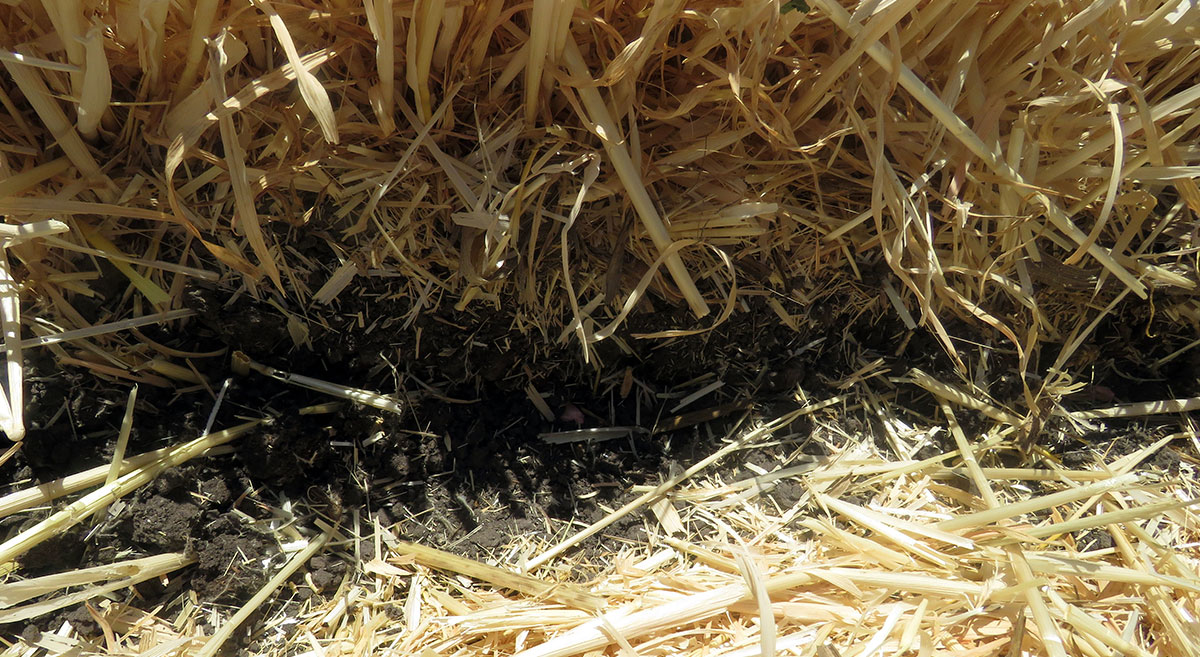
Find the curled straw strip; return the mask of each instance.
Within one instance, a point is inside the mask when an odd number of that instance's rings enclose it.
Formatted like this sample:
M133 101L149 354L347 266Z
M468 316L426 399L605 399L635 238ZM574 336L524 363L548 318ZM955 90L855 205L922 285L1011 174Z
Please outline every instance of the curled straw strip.
M880 43L876 40L866 48L866 52L886 71L897 76L899 83L953 135L977 157L1009 184L1023 189L1037 189L1014 169L994 150L986 145L978 135L919 78ZM1040 191L1034 193L1039 198L1052 224L1080 246L1086 246L1086 251L1141 298L1147 298L1146 288L1128 269L1117 262L1110 251L1094 242L1089 243L1087 235L1076 226L1054 200ZM812 0L812 4L832 19L835 24L854 38L859 34L860 26L851 22L851 16L844 8L830 0Z

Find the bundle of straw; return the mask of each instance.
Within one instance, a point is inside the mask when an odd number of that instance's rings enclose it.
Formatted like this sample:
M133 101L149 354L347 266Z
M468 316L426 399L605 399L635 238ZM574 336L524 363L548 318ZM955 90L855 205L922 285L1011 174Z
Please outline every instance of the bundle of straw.
M1157 317L1191 327L1198 319L1190 225L1200 204L1193 163L1200 97L1193 52L1197 8L1187 1L1062 4L924 2L800 3L618 3L390 2L73 2L9 2L0 8L4 63L0 209L15 230L0 266L9 370L6 430L15 439L22 432L19 325L41 333L67 332L177 309L186 280L218 278L256 295L277 294L292 319L381 274L420 309L441 300L499 305L544 328L569 321L584 347L613 335L627 313L666 302L685 304L700 318L715 305L733 311L737 295L768 295L785 323L796 326L810 304L866 277L907 324L928 326L960 363L945 320L959 314L1010 343L1024 365L1045 341L1073 341L1098 313L1120 313L1130 299L1156 297ZM114 354L109 339L78 338L56 351L60 360L112 376L166 385L181 374L171 359ZM128 289L98 322L76 312L77 299L95 295L96 260L108 259L128 281ZM298 252L291 241L309 233L327 237L332 255ZM858 267L875 259L887 263L882 278ZM15 297L23 291L33 306L23 319Z

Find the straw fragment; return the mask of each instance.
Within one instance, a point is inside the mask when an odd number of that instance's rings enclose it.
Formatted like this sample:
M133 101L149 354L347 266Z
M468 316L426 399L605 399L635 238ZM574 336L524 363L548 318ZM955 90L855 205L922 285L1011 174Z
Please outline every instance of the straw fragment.
M195 315L195 311L188 309L181 309L151 314L124 320L90 326L85 328L57 332L23 340L21 344L23 348L30 348L80 340L125 330L187 318Z
M244 373L251 370L280 381L351 401L394 413L403 413L405 406L404 402L391 396L326 381L298 374L286 372L255 362L241 352L234 352L232 356L234 372Z
M1176 413L1184 413L1200 409L1200 397L1173 399L1148 402L1141 402L1085 411L1076 411L1069 414L1073 417L1083 419L1117 418Z
M205 435L173 448L160 458L123 475L110 485L103 486L88 494L45 519L0 544L0 563L11 561L50 538L88 518L115 501L151 481L168 468L175 467L196 457L210 449L232 441L259 425L261 421L252 421L209 435Z
M0 329L2 329L5 354L5 387L0 389L0 428L11 441L17 442L23 440L25 433L24 416L24 375L23 344L21 338L21 324L19 290L18 285L12 274L8 258L6 245L0 245Z
M133 424L134 409L138 388L135 384L130 390L125 411L114 450L114 455L104 482L104 486L112 486L121 473L124 462L125 454Z
M176 84L174 94L177 102L190 92L201 67L206 60L205 56L205 40L209 37L211 28L215 20L218 7L218 0L195 0L188 37L188 46L185 58L183 70Z
M548 582L469 559L441 550L405 541L399 541L389 547L401 557L412 557L416 562L429 567L463 575L489 583L497 587L517 591L532 597L549 599L570 607L587 611L596 611L604 606L604 599L570 584L559 584Z
M214 634L195 655L199 657L212 657L217 654L235 630L239 627L281 586L301 567L322 550L336 531L336 528L330 527L321 534L308 541L308 545L296 554L246 603L227 621Z
M286 24L269 3L262 0L250 0L254 5L268 17L271 26L296 76L297 83L301 96L318 123L325 141L331 144L337 144L339 140L337 121L326 90L312 73L303 66L301 58Z

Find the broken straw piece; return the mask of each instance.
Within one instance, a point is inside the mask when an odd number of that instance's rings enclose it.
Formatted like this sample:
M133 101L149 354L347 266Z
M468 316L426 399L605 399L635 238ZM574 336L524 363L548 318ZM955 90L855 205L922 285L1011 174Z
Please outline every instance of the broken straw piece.
M238 351L232 355L233 371L244 375L249 369L283 382L352 401L379 409L399 414L404 411L403 401L376 392L355 388L302 375L286 372L255 362L242 352Z
M15 225L9 224L0 224L0 238L6 241L7 245L18 244L31 239L62 233L69 231L69 226L63 222L54 219Z
M17 281L12 276L5 248L0 247L0 321L2 325L7 377L7 393L0 388L0 427L12 442L18 442L24 438L25 432L23 417L24 404L23 387L23 367L22 344L20 336L20 305Z
M195 458L212 448L229 442L258 426L262 421L255 420L175 446L162 458L123 475L110 485L102 486L84 496L0 545L0 563L14 560L50 538L81 522L118 499L155 479L162 472Z

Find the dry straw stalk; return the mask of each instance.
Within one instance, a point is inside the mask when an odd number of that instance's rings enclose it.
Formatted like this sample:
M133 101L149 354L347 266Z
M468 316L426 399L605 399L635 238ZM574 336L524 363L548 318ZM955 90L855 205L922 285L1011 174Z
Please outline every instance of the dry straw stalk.
M647 490L596 524L523 539L495 569L539 568L538 581L582 565L572 549L655 503L646 541L609 556L581 600L602 605L596 618L563 607L529 579L499 580L493 570L415 575L398 556L272 626L297 629L269 649L281 654L556 655L588 650L640 655L871 654L1191 655L1197 613L1194 460L1193 392L1078 411L1068 401L1106 356L1088 345L1104 325L1133 326L1190 344L1150 363L1153 372L1186 361L1200 317L1195 238L1200 95L1196 3L1154 0L1082 3L874 2L616 2L168 1L93 2L0 2L0 214L0 296L7 367L0 425L14 441L24 434L23 349L46 347L61 367L168 388L199 383L180 350L140 357L152 343L137 329L156 322L187 331L182 292L193 279L276 304L300 350L307 330L368 330L389 317L339 325L338 303L379 286L410 309L395 331L440 308L502 313L523 330L567 341L669 339L697 329L689 319L627 337L622 325L642 311L738 312L765 305L791 332L820 335L893 312L906 329L897 358L918 330L933 333L961 372L882 372L886 358L864 357L838 397L806 406L828 458L786 461L777 472L738 471L734 485L710 473L796 419L786 417ZM1132 457L1061 467L1013 468L999 454L1013 444L1033 450L1046 431L1151 415L1181 434ZM175 464L213 447L210 441L111 464L117 479L0 546L3 563ZM97 616L138 634L149 654L195 654L204 640L184 613L170 621L109 604ZM403 408L397 398L246 362L260 372L392 412ZM3 499L8 514L102 482L109 466ZM96 319L78 310L111 263L124 288ZM1020 378L1018 399L996 399L983 390L999 359ZM940 406L937 420L888 407L902 392L930 393ZM838 422L862 407L884 435L850 435ZM1177 475L1150 476L1141 462L1157 451L1178 457ZM46 650L90 650L67 629L38 638ZM918 447L949 430L955 451L917 461ZM407 595L403 627L380 612ZM316 235L326 249L319 258L297 246ZM957 420L970 411L985 418L973 434ZM688 413L671 419L663 429L703 424ZM295 569L328 538L327 532L289 565ZM269 589L236 618L269 606ZM1112 548L1090 545L1100 529L1112 536Z

